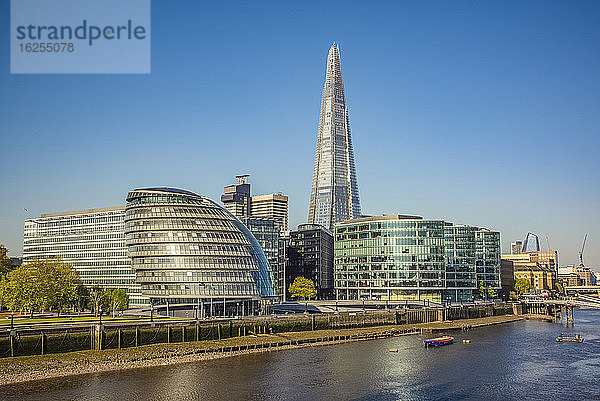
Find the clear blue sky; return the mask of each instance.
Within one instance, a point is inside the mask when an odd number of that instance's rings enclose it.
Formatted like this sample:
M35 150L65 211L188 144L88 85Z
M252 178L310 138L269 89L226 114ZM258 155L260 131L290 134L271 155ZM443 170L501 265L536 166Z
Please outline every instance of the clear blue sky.
M24 219L41 213L123 204L128 189L149 186L171 186L192 190L216 200L237 173L250 173L253 193L285 192L290 198L290 222L293 227L306 220L313 165L316 134L327 51L333 40L339 43L356 160L361 203L364 214L409 213L500 230L504 249L531 230L560 252L560 265L575 263L583 236L588 233L587 264L600 267L600 1L474 1L320 2L238 2L152 1L152 73L148 75L10 75L9 70L9 1L0 2L0 128L2 155L0 162L0 242L7 245L12 256L21 254Z

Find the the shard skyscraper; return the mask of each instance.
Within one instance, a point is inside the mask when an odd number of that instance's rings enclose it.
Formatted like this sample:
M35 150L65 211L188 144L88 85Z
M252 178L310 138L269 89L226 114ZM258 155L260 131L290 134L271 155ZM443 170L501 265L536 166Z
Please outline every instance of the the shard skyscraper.
M349 125L348 110L346 104L341 69L340 55L338 46L334 42L328 53L325 84L323 89L313 176L311 196L310 200L308 222L322 225L329 229L333 229L335 223L354 218L360 217L361 213L353 151Z

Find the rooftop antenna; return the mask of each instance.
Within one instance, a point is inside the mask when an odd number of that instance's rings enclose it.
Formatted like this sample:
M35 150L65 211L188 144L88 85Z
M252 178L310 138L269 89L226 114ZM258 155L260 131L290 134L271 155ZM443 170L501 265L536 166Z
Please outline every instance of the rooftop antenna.
M587 234L585 234L585 235L582 247L580 253L579 251L580 266L582 267L584 266L583 257L584 250L587 238Z

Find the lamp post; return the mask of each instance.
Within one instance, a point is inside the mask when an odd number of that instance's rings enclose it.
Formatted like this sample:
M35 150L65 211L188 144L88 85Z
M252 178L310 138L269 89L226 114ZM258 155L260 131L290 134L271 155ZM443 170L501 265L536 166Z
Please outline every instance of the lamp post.
M11 333L13 332L14 328L14 316L15 312L13 310L11 313L11 322L10 329Z
M150 322L153 323L153 304L151 300L150 303L150 310L151 308Z

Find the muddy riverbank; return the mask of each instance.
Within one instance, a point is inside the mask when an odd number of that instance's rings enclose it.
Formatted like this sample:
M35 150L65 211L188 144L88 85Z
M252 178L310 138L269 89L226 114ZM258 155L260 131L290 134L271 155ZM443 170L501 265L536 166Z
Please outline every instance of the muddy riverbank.
M428 323L384 326L364 328L294 332L237 337L220 340L150 345L121 349L114 349L99 351L84 351L38 356L29 356L0 359L0 385L57 377L86 374L115 370L142 368L163 365L192 362L233 356L250 353L264 352L364 340L401 335L441 332L456 330L464 330L522 320L523 316L506 315L453 321L441 321Z

